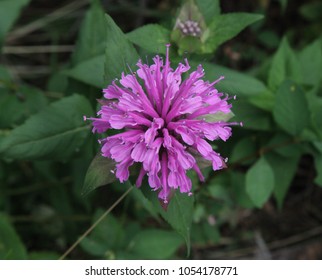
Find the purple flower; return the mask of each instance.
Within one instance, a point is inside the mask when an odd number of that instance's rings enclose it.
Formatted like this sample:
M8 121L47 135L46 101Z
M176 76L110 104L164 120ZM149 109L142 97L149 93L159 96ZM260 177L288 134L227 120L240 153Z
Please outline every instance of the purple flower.
M170 67L169 54L169 45L167 45L167 51L165 63L159 56L153 58L154 63L150 66L139 61L137 72L127 75L123 73L119 83L114 82L103 90L105 99L100 101L102 105L97 118L87 118L93 121L93 132L103 133L110 129L123 130L113 135L100 140L102 156L113 159L116 163L115 175L122 182L129 180L129 167L135 163L141 163L141 168L136 183L139 188L145 175L147 175L149 184L152 189L160 191L157 196L167 204L174 190L179 188L181 192L191 194L192 183L186 173L191 168L197 173L200 180L204 179L194 155L199 155L212 164L213 171L225 168L225 161L212 147L207 141L221 140L226 141L231 135L231 125L236 124L223 121L207 121L207 115L219 113L224 114L231 113L228 97L218 92L214 85L224 78L222 77L212 83L202 80L204 71L201 65L184 80L181 75L190 69L187 59L174 70Z

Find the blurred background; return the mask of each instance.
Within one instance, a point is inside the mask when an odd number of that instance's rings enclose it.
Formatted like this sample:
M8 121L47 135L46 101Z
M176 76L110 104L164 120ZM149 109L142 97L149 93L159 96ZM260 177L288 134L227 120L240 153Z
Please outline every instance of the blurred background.
M235 127L232 140L219 145L223 154L229 158L228 168L222 172L214 173L207 169L206 183L195 183L196 192L192 218L190 259L322 259L322 253L322 151L319 116L320 108L312 109L313 123L304 135L296 135L284 128L275 113L264 104L266 99L251 101L238 93L240 88L259 84L267 86L267 77L273 72L292 79L309 95L314 95L320 103L321 97L322 50L321 45L322 15L322 1L257 0L253 1L220 1L221 14L243 12L261 14L265 17L251 24L237 35L221 44L213 52L192 54L188 52L174 54L179 60L187 56L199 62L223 66L227 69L226 80L233 73L236 83L230 86L238 97L233 106L236 117L245 124L244 128ZM97 6L86 0L0 0L0 43L1 48L0 71L0 147L11 132L48 105L74 93L84 96L90 101L92 113L96 110L96 99L101 97L101 89L73 73L67 72L82 63L80 45L86 45L86 30L100 34L99 27L89 24L94 22L95 9L100 9L109 14L125 35L147 24L158 24L169 30L173 30L178 12L184 1L124 0L97 1ZM89 126L86 134L70 144L73 152L64 158L55 156L29 157L17 156L19 146L7 156L0 148L0 259L58 259L124 191L124 185L114 183L96 189L87 196L81 195L85 174L99 147L96 136L89 133ZM149 259L186 258L185 243L136 191L129 195L69 255L69 259ZM247 173L263 155L267 157L275 175L275 189L262 201L254 203L247 191ZM273 67L277 51L281 54L285 49L290 50L290 58L279 68ZM301 62L302 83L293 79L294 61L293 56ZM129 35L128 39L134 43L140 55L151 59L153 52L143 48ZM90 78L91 67L81 74ZM281 47L284 38L289 42ZM245 85L238 85L239 78Z

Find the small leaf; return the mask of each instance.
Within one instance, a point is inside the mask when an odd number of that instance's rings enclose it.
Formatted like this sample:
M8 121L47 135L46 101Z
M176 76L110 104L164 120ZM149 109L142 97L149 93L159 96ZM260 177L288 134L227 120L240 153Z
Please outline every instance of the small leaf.
M98 187L111 183L116 180L116 178L114 174L115 166L116 165L115 161L109 158L104 157L100 154L97 154L91 163L87 171L85 178L82 194L85 195L92 191Z
M116 78L120 77L122 72L127 72L127 69L133 67L137 62L139 57L134 47L128 40L125 35L115 23L112 18L108 15L106 15L107 33L107 38L105 54L105 84L109 84Z
M160 25L156 24L148 24L136 29L131 32L126 34L126 37L133 43L143 48L152 53L157 53L166 54L166 49L165 45L170 42L170 31Z
M263 16L258 14L244 13L230 13L228 14L224 14L216 16L214 18L208 27L209 31L209 38L202 47L203 53L213 53L219 45L232 38L242 31L246 27L259 20L263 19Z
M75 50L72 56L72 64L75 65L82 62L86 61L90 59L104 54L106 46L106 23L105 14L103 9L98 0L93 0L90 8L86 14L83 22L79 30L80 30ZM103 72L101 72L101 76L103 76Z
M258 208L262 207L267 200L270 196L274 188L274 173L271 167L265 158L261 157L247 172L246 177L246 188L247 192L251 199Z
M268 84L270 89L275 92L281 84L285 79L289 78L300 83L302 79L301 78L300 65L298 60L294 52L291 48L286 38L284 38L281 43L278 49L273 58L270 70L269 69Z
M15 230L3 215L0 215L0 259L4 260L5 259L10 260L27 259L27 255L26 250Z
M183 242L182 238L177 234L173 232L169 231L153 229L145 230L138 233L133 239L130 243L129 250L130 252L135 254L142 259L167 259L171 257L177 250Z
M293 83L292 81L287 80L282 83L277 92L276 96L275 105L273 111L273 115L277 123L287 132L292 135L298 135L309 125L310 113L308 107L308 103L306 99L305 94L300 87Z
M89 115L93 114L89 102L82 96L76 94L65 98L51 104L38 113L32 116L23 124L14 129L1 143L0 152L0 156L12 159L56 159L64 160L70 157L84 142L89 133L89 129L82 117L84 114Z
M86 84L96 87L101 88L104 86L104 72L105 52L107 36L107 30L105 14L101 6L97 0L91 2L92 4L86 15L81 27L76 47L72 57L72 68L62 72L66 75Z

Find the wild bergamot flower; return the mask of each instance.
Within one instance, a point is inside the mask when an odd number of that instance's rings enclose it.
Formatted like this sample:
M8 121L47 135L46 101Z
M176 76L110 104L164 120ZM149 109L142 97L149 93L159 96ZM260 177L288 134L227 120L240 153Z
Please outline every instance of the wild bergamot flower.
M102 156L113 159L116 163L115 175L122 182L129 180L129 167L135 163L141 163L140 172L136 181L136 186L140 187L145 174L151 188L158 191L158 197L167 203L173 190L179 188L180 192L191 194L192 183L186 173L191 168L197 173L200 180L204 179L194 155L199 154L206 160L211 162L213 170L218 170L225 167L225 160L214 150L207 140L212 141L219 139L226 141L231 135L231 125L236 124L223 121L207 121L206 116L210 114L231 114L231 105L227 102L229 98L217 90L214 85L224 78L222 77L211 83L202 79L204 71L201 65L184 80L182 80L182 74L188 71L190 67L187 59L174 70L170 67L169 54L169 44L167 50L165 62L158 55L153 58L154 63L150 66L139 60L137 64L138 72L125 75L123 72L119 84L115 81L104 90L104 99L97 118L87 118L93 122L93 132L102 133L112 129L121 130L117 133L100 140Z

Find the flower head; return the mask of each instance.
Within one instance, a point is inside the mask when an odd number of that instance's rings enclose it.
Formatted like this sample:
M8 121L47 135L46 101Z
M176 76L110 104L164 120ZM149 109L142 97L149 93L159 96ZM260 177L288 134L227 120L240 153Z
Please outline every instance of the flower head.
M202 79L204 72L201 64L195 71L191 72L187 79L182 80L182 74L190 69L187 58L184 64L180 63L175 70L171 69L169 58L169 45L167 45L167 52L165 62L158 56L153 58L154 63L150 66L139 61L137 73L127 74L122 73L119 83L115 81L104 90L104 99L97 118L87 118L93 121L93 132L102 133L110 129L123 130L118 133L100 140L102 156L113 159L116 163L116 177L122 182L129 180L129 167L135 163L140 163L141 168L135 185L140 186L145 175L147 176L150 187L154 190L158 190L158 197L165 202L169 200L172 190L178 189L183 193L191 194L192 182L186 174L187 170L193 169L198 175L200 180L204 179L194 155L198 154L211 163L214 171L225 167L225 161L212 147L208 142L220 139L226 141L231 135L231 123L220 121L211 122L206 120L206 116L210 114L229 114L231 106L228 102L228 97L221 93L214 87L223 77L211 83Z
M195 37L200 37L201 35L201 30L202 32L200 25L197 21L189 20L184 21L186 22L182 22L179 18L176 23L175 29L176 28L178 28L184 36L185 35L189 35Z

